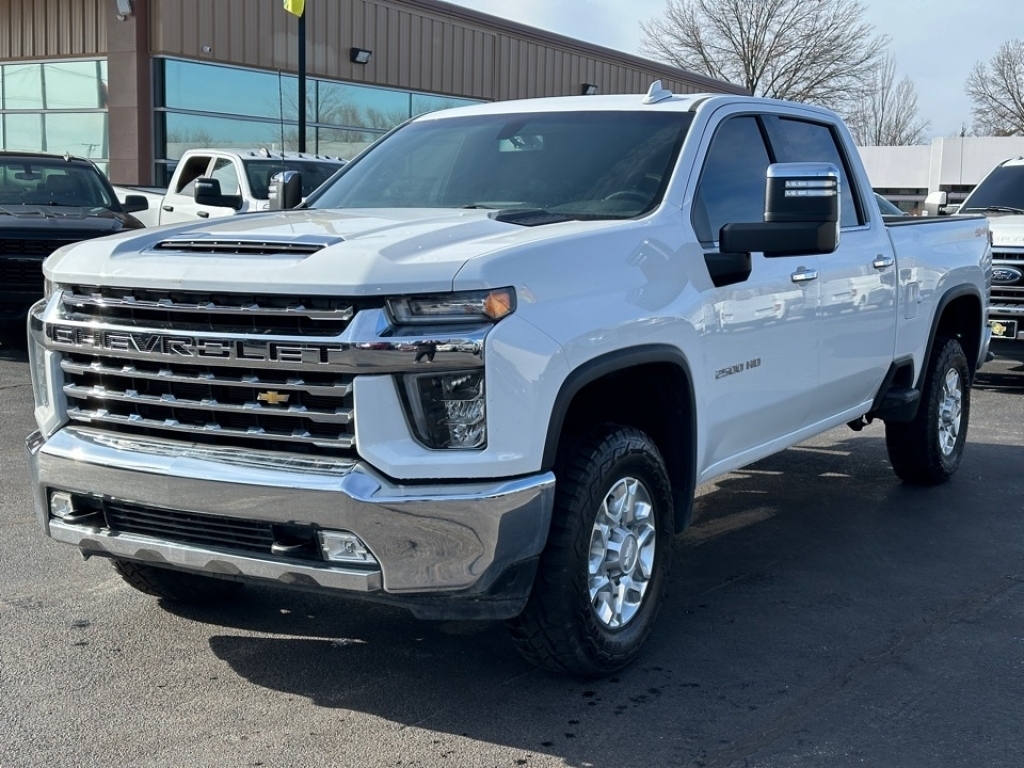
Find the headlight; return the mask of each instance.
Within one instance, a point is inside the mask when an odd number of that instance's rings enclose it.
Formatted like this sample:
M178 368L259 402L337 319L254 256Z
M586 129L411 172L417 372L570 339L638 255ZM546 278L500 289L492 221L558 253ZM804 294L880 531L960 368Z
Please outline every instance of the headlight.
M398 297L387 299L388 313L395 324L418 324L468 322L493 322L499 320L515 311L515 291L511 288Z
M480 449L486 447L486 421L483 368L471 371L436 374L420 374L403 376L404 397L414 432L418 440L428 448L439 449Z

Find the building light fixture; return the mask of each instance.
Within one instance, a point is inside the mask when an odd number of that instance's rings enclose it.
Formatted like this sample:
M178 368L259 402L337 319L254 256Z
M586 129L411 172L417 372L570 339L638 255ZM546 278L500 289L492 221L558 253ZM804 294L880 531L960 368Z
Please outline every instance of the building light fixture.
M581 87L581 91L582 95L593 95L597 94L598 90L598 86L594 84L587 83L583 83Z
M350 61L359 64L367 64L371 56L372 51L356 47L352 47L350 51Z

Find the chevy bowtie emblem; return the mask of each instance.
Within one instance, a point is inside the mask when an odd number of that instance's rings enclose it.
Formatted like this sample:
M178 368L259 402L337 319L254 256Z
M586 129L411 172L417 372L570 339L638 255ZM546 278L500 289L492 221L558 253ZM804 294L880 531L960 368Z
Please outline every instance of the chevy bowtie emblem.
M287 403L290 397L290 394L282 394L275 391L269 391L265 392L261 392L257 397L257 401L265 402L271 405L275 405Z

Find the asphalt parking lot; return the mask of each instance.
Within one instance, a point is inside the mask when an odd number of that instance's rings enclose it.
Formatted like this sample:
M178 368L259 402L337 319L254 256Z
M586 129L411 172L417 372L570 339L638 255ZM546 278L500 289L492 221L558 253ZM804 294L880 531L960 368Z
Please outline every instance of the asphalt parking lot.
M695 527L678 542L670 593L656 631L639 663L606 681L584 682L539 673L516 655L499 624L422 623L400 610L266 587L249 587L235 603L217 608L176 608L128 589L102 559L83 560L73 549L45 540L33 517L22 445L34 425L24 350L0 345L0 766L594 766L758 766L1018 767L1024 764L1024 425L1024 370L1002 362L988 364L976 387L966 457L954 481L934 489L908 489L889 470L881 424L857 433L839 429L701 488Z

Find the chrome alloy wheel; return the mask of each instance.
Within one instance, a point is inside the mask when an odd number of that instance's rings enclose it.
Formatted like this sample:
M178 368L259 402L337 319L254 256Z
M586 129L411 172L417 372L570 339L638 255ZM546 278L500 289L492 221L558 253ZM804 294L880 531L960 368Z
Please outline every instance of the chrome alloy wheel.
M963 385L959 371L952 368L947 371L944 379L939 410L938 437L940 450L944 456L950 456L954 451L961 426L962 412Z
M607 493L598 511L592 533L588 568L591 606L599 622L608 628L617 629L629 623L639 611L652 577L656 545L656 534L654 510L650 495L643 483L633 477L626 477L618 480Z

